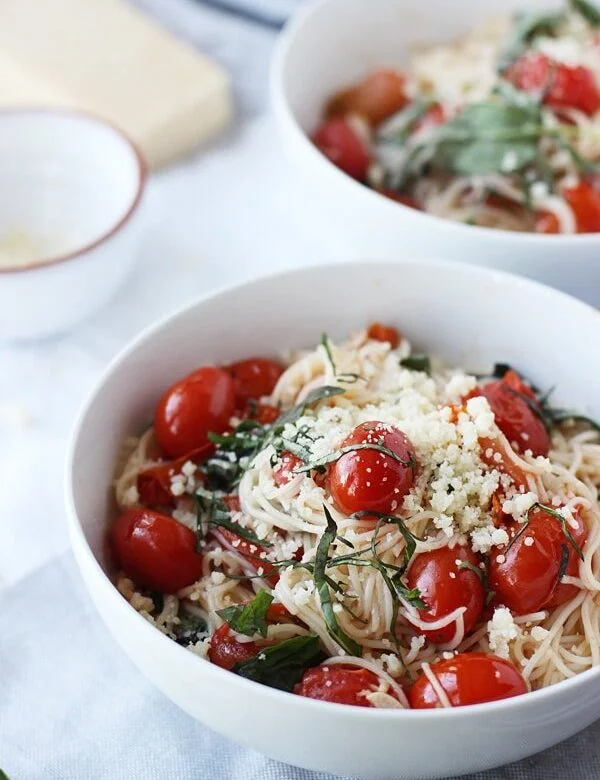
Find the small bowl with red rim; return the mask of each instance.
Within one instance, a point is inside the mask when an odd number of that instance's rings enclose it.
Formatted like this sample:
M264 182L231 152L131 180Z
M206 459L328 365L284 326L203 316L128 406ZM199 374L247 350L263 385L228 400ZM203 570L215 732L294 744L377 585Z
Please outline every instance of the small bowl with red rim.
M142 201L147 175L145 162L133 143L119 131L99 118L80 112L55 109L16 109L0 111L0 338L13 340L42 338L65 332L103 306L121 285L133 268L143 225Z

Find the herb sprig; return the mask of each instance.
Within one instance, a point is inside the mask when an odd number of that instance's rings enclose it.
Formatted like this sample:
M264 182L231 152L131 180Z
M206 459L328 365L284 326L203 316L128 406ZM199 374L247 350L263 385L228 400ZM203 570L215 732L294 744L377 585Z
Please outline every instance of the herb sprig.
M600 9L596 6L586 0L569 0L569 4L571 8L582 16L588 23L594 27L600 26Z
M295 685L300 682L305 670L322 662L326 657L321 649L318 637L314 635L294 637L272 646L263 648L255 657L249 660L235 665L232 671L241 676L274 688L286 691L292 691Z
M266 590L260 590L251 601L245 604L231 606L217 611L217 613L234 631L247 636L253 636L257 634L266 639L268 627L266 617L270 606L273 601L273 596Z

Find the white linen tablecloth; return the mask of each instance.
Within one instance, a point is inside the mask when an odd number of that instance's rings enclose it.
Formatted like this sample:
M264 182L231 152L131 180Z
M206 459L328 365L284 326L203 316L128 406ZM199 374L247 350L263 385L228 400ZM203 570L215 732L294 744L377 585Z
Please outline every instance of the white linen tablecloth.
M326 780L324 776L285 766L228 742L193 721L149 685L117 647L91 606L69 551L62 491L64 454L75 412L109 360L141 327L218 285L262 273L344 254L343 241L327 229L326 213L320 223L308 215L304 198L280 152L270 119L247 119L265 107L267 67L274 31L190 0L137 0L139 5L157 14L166 24L220 60L233 74L241 116L245 118L207 151L152 180L147 205L149 225L138 268L117 297L103 312L68 336L38 344L0 346L0 766L12 780L197 780ZM516 765L475 776L480 780L572 780L600 778L600 722L567 743Z

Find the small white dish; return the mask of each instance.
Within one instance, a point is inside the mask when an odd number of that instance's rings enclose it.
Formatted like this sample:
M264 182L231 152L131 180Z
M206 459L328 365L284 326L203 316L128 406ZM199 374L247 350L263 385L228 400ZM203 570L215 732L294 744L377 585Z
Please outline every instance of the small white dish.
M206 726L279 760L315 770L372 780L410 780L445 777L486 769L531 755L572 735L600 716L600 666L540 691L494 703L440 710L388 710L336 705L289 694L249 681L209 663L162 634L127 603L111 581L111 564L107 555L106 532L114 509L110 488L123 438L143 431L163 390L177 378L206 363L225 364L253 354L272 354L315 344L324 330L336 340L376 319L398 326L416 347L476 371L504 361L523 368L540 387L556 386L556 402L600 418L600 400L593 378L600 374L600 350L589 348L600 340L600 313L556 290L504 273L443 261L398 261L391 263L367 261L302 269L255 281L210 295L142 332L108 367L76 423L67 461L66 494L73 550L90 595L111 632L136 666L169 698Z
M0 340L41 338L63 332L103 306L124 280L134 264L143 221L141 205L147 174L144 160L131 141L106 122L85 113L48 109L0 110Z
M467 33L490 16L522 10L551 11L567 4L562 0L461 0L442 3L436 0L314 0L300 7L278 40L271 68L271 99L281 140L310 196L309 201L316 218L326 217L328 229L338 233L340 255L395 259L400 251L414 257L437 257L499 268L543 281L600 306L600 234L544 235L470 226L412 209L393 201L364 186L335 167L313 144L308 136L318 125L324 104L330 96L378 67L406 67L413 45L447 43Z

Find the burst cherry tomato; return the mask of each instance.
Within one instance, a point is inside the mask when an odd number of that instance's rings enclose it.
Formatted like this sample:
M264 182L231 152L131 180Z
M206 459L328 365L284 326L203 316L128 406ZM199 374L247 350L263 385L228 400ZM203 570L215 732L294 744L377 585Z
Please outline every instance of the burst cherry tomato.
M313 142L326 157L336 166L352 177L360 181L365 179L370 162L369 152L365 144L355 131L347 120L340 118L327 119L317 128L312 137Z
M169 516L151 510L140 508L133 508L125 511L116 521L110 530L109 537L113 551L118 563L125 573L137 583L165 593L173 593L194 583L202 575L202 556L196 552L196 536L192 531Z
M233 380L226 372L219 368L208 366L199 369L170 386L160 399L156 409L154 425L156 437L163 451L171 458L178 458L207 444L207 436L210 431L221 432L226 428L235 408L235 396Z
M395 426L375 421L358 425L342 444L342 448L357 444L373 444L382 446L393 452L396 458L375 449L364 449L352 451L344 454L329 467L328 479L331 496L339 509L349 515L364 510L386 513L394 512L401 504L404 497L413 485L416 462L413 446L407 436Z
M209 660L213 663L225 669L230 670L238 663L243 663L252 659L259 653L262 648L254 642L240 642L234 635L227 624L223 624L214 632L210 640L210 645L208 653Z
M393 350L400 344L401 338L399 331L394 327L377 322L370 324L367 330L367 334L368 338L382 342L388 342Z
M298 467L302 465L302 460L290 452L284 451L278 461L273 468L273 477L275 484L281 487L287 483L296 476L293 472Z
M564 532L561 521L540 509L530 511L528 526L518 537L511 540L506 548L500 547L491 555L489 567L490 587L494 591L496 603L505 605L517 616L556 606L576 594L577 588L559 582L559 578L563 549L567 550L569 556L566 573L576 576L578 569L578 556ZM585 543L587 529L582 519L577 515L577 529L568 529L580 547ZM521 527L515 525L511 530L514 538Z
M481 451L481 459L488 466L508 475L517 489L523 488L524 493L529 489L529 484L525 473L509 456L504 449L500 448L498 440L483 437L479 439Z
M573 211L575 217L577 233L591 233L600 232L600 193L588 182L583 181L573 187L565 188L562 192L563 196ZM560 227L557 217L552 213L542 212L538 217L536 223L536 233L559 233Z
M471 397L481 395L487 399L494 414L496 423L517 453L530 449L535 456L548 454L550 447L550 439L540 415L541 409L534 394L515 372L508 372L507 377L489 382L471 393Z
M418 588L422 598L428 606L429 610L420 610L420 619L426 622L436 621L448 615L461 606L466 608L463 614L465 636L473 629L480 618L485 603L485 593L480 576L471 569L459 566L456 561L465 562L478 569L479 559L468 547L457 547L452 549L444 547L417 555L410 566L407 578L408 588ZM455 634L456 621L444 627L428 631L417 630L423 633L429 641L438 644L451 642Z
M159 464L143 470L137 475L137 487L140 503L145 506L150 507L162 505L169 505L175 503L176 499L171 490L172 477L182 473L183 466L189 461L198 464L207 457L214 450L214 446L210 443L178 459ZM196 478L202 480L202 476L197 473Z
M325 665L307 670L300 683L295 686L294 692L298 695L323 701L366 707L373 707L364 694L377 689L380 684L379 678L371 671L358 667L337 665L329 666Z
M463 706L499 700L523 694L528 690L524 679L514 666L509 662L496 656L482 653L462 653L451 659L434 664L430 668L445 692L452 706ZM442 706L435 689L425 674L421 674L413 685L409 693L409 700L412 708L434 708Z
M228 365L226 369L233 379L237 403L242 406L250 400L254 400L271 394L284 369L279 363L265 358L251 358Z
M387 118L401 109L407 102L404 77L395 71L387 69L380 69L370 74L355 86L341 92L334 96L325 110L328 116L343 116L349 114L357 114L365 118L371 125L376 126Z
M566 108L575 108L590 116L600 108L600 94L593 72L584 66L570 66L554 61L543 53L530 53L520 58L506 70L505 77L523 91L541 93L545 104L557 109Z

